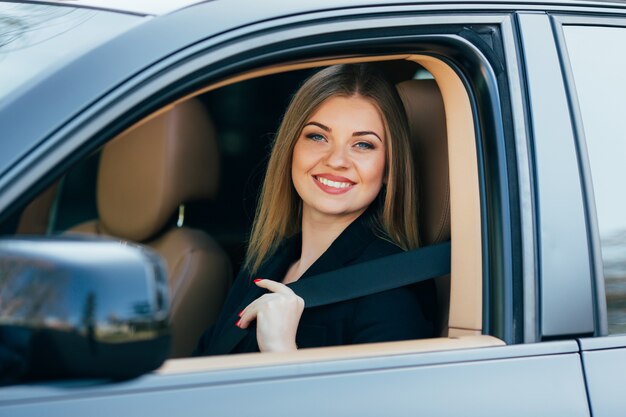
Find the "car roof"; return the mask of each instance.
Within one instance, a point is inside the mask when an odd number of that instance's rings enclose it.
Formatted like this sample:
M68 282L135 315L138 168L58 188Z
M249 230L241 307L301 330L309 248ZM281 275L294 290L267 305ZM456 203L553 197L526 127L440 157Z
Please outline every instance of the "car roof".
M95 8L126 13L145 15L163 15L189 6L215 0L29 0L28 2L35 3L52 4L81 7ZM531 0L504 2L500 0L484 0L480 1L470 0L437 0L433 3L464 4L488 4L506 3L510 4L521 3L529 5L571 5L575 6L612 5L622 7L626 4L626 0ZM314 9L333 9L347 7L382 5L389 5L389 1L355 0L316 0ZM425 0L395 0L393 4L425 3ZM270 2L272 7L278 12L283 8L282 2ZM293 11L295 4L284 4L285 8ZM303 11L308 10L308 6L302 4Z
M196 4L210 0L31 0L28 2L37 3L65 5L75 7L82 7L95 8L120 12L145 15L162 15Z

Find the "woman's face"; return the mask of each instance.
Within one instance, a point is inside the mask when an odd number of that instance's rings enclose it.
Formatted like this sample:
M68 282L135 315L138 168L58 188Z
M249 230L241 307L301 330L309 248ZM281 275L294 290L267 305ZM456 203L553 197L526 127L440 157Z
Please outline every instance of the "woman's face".
M383 120L376 106L366 99L357 95L352 97L334 96L323 102L306 123L294 147L292 162L292 178L295 188L303 202L303 215L313 215L320 220L328 216L356 218L371 204L378 194L383 184L385 168L385 151L386 141Z

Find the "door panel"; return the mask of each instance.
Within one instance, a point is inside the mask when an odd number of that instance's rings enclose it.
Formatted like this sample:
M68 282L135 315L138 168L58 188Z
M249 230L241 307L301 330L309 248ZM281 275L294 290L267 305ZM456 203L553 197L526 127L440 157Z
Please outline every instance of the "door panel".
M148 376L132 382L77 388L43 385L20 392L18 386L0 393L0 416L31 416L45 413L49 417L80 415L102 416L143 415L170 417L174 415L197 416L213 415L244 416L256 415L297 416L339 415L344 416L399 416L408 415L447 416L515 416L548 415L588 416L589 412L577 343L571 341L379 357L355 360L343 360L234 370ZM187 360L201 364L202 359Z
M626 397L624 393L624 375L626 375L626 336L613 336L609 337L590 339L581 339L581 344L584 369L587 382L591 408L594 417L614 416L626 414Z
M559 41L565 77L569 90L571 111L577 135L586 195L592 256L594 262L596 319L602 334L623 334L619 336L589 338L580 340L590 405L594 417L624 415L626 411L623 380L626 373L626 254L626 200L622 191L626 173L623 162L626 151L626 124L624 119L626 86L623 70L626 60L623 51L626 40L626 19L577 15L564 15L554 17L555 32Z

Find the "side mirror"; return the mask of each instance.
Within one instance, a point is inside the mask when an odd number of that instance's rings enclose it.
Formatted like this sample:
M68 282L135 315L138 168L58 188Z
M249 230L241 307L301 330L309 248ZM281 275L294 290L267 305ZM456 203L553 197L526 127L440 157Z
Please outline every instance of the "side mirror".
M52 238L14 237L0 240L0 376L10 376L12 381L28 379L82 377L111 378L117 379L134 377L159 367L169 354L169 334L168 323L169 305L166 272L163 262L156 254L142 247L117 241L90 237L73 236Z

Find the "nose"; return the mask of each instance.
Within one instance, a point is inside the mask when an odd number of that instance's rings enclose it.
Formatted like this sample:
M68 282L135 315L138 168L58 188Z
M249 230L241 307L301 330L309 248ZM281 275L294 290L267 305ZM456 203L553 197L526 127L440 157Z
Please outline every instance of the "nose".
M349 159L348 151L345 147L338 144L334 144L328 151L325 162L327 166L337 169L345 168L349 167L350 162Z

